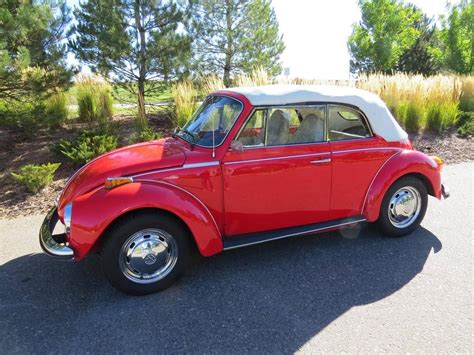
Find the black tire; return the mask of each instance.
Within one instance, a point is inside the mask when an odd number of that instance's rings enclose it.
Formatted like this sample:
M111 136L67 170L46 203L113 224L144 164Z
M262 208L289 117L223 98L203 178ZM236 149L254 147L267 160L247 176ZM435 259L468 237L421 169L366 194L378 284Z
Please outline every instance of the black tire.
M382 202L379 217L375 225L385 234L391 237L401 237L409 234L415 230L421 223L425 215L428 203L428 196L426 187L421 180L413 176L407 176L401 178L394 183L387 191ZM417 217L408 225L405 227L396 227L389 217L389 207L392 196L398 191L405 187L409 187L418 191L421 202L421 207Z
M143 212L145 213L135 214L125 218L114 225L108 232L101 251L103 271L107 279L114 287L123 292L132 295L144 295L164 290L169 287L182 275L190 261L193 251L194 246L188 231L176 219L165 214L154 212ZM122 269L121 265L125 265L124 261L122 246L126 250L125 244L130 243L130 238L138 232L151 229L155 229L165 232L174 239L175 243L173 244L177 250L177 258L172 266L164 277L156 281L149 281L152 283L141 283L131 280Z

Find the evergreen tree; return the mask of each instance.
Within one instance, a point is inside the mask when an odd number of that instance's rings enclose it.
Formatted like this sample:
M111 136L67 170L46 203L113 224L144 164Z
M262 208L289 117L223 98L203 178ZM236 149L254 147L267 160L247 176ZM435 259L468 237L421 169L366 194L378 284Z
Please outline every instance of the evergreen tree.
M0 100L29 101L37 104L44 99L70 83L72 74L66 67L66 48L64 44L65 30L70 20L70 11L64 2L43 1L33 2L26 0L0 0Z
M281 71L280 57L285 47L279 31L277 18L269 0L191 0L195 40L194 47L195 55L198 71L206 73L217 73L223 76L225 86L231 85L231 76L243 72L248 72L257 67L263 67L272 75L278 75Z
M169 80L174 78L184 71L184 64L189 60L191 39L179 29L184 19L183 13L173 1L147 0L89 0L80 5L74 12L77 22L73 30L75 37L70 43L71 49L80 60L90 66L93 71L98 72L106 78L110 78L137 97L138 106L137 125L140 130L147 126L144 102L146 93L150 93L163 90L163 84Z

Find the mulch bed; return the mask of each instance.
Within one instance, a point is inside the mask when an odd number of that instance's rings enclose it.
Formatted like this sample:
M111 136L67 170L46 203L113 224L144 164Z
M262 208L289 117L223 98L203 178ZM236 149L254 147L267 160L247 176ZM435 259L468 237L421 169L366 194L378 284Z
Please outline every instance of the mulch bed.
M51 207L69 177L74 173L75 169L72 165L58 157L50 148L55 143L61 139L74 137L88 126L78 124L74 124L52 133L44 130L36 132L32 137L28 137L23 134L15 133L0 127L0 218L14 218L19 216L43 214ZM474 138L461 138L453 131L440 136L429 133L409 136L417 150L430 155L439 155L448 164L474 160ZM43 190L35 194L30 193L11 178L10 172L18 170L22 165L47 163L48 162L62 162L61 166L56 173L54 182ZM132 117L120 116L115 119L120 123L120 132L117 136L122 137L122 145L134 130ZM171 135L172 129L167 121L157 117L151 119L151 126L157 131L161 131L165 135Z

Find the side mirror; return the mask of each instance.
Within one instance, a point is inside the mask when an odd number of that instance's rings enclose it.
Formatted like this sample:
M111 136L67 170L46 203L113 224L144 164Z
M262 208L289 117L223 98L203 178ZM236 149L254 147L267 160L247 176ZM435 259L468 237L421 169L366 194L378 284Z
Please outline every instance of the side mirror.
M235 140L233 141L232 141L230 145L230 149L235 151L242 152L243 150L243 144L239 141Z

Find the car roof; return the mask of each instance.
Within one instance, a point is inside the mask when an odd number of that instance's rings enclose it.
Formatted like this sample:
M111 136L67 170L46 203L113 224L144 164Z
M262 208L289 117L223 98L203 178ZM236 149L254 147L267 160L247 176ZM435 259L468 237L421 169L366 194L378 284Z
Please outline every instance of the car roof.
M225 91L245 96L253 106L275 106L308 103L315 103L319 102L328 103L339 103L354 106L360 109L367 117L371 125L374 132L388 141L397 141L408 138L407 133L401 128L385 104L378 95L367 91L351 87L335 86L313 85L267 85L263 86L228 88L220 92L224 93Z

